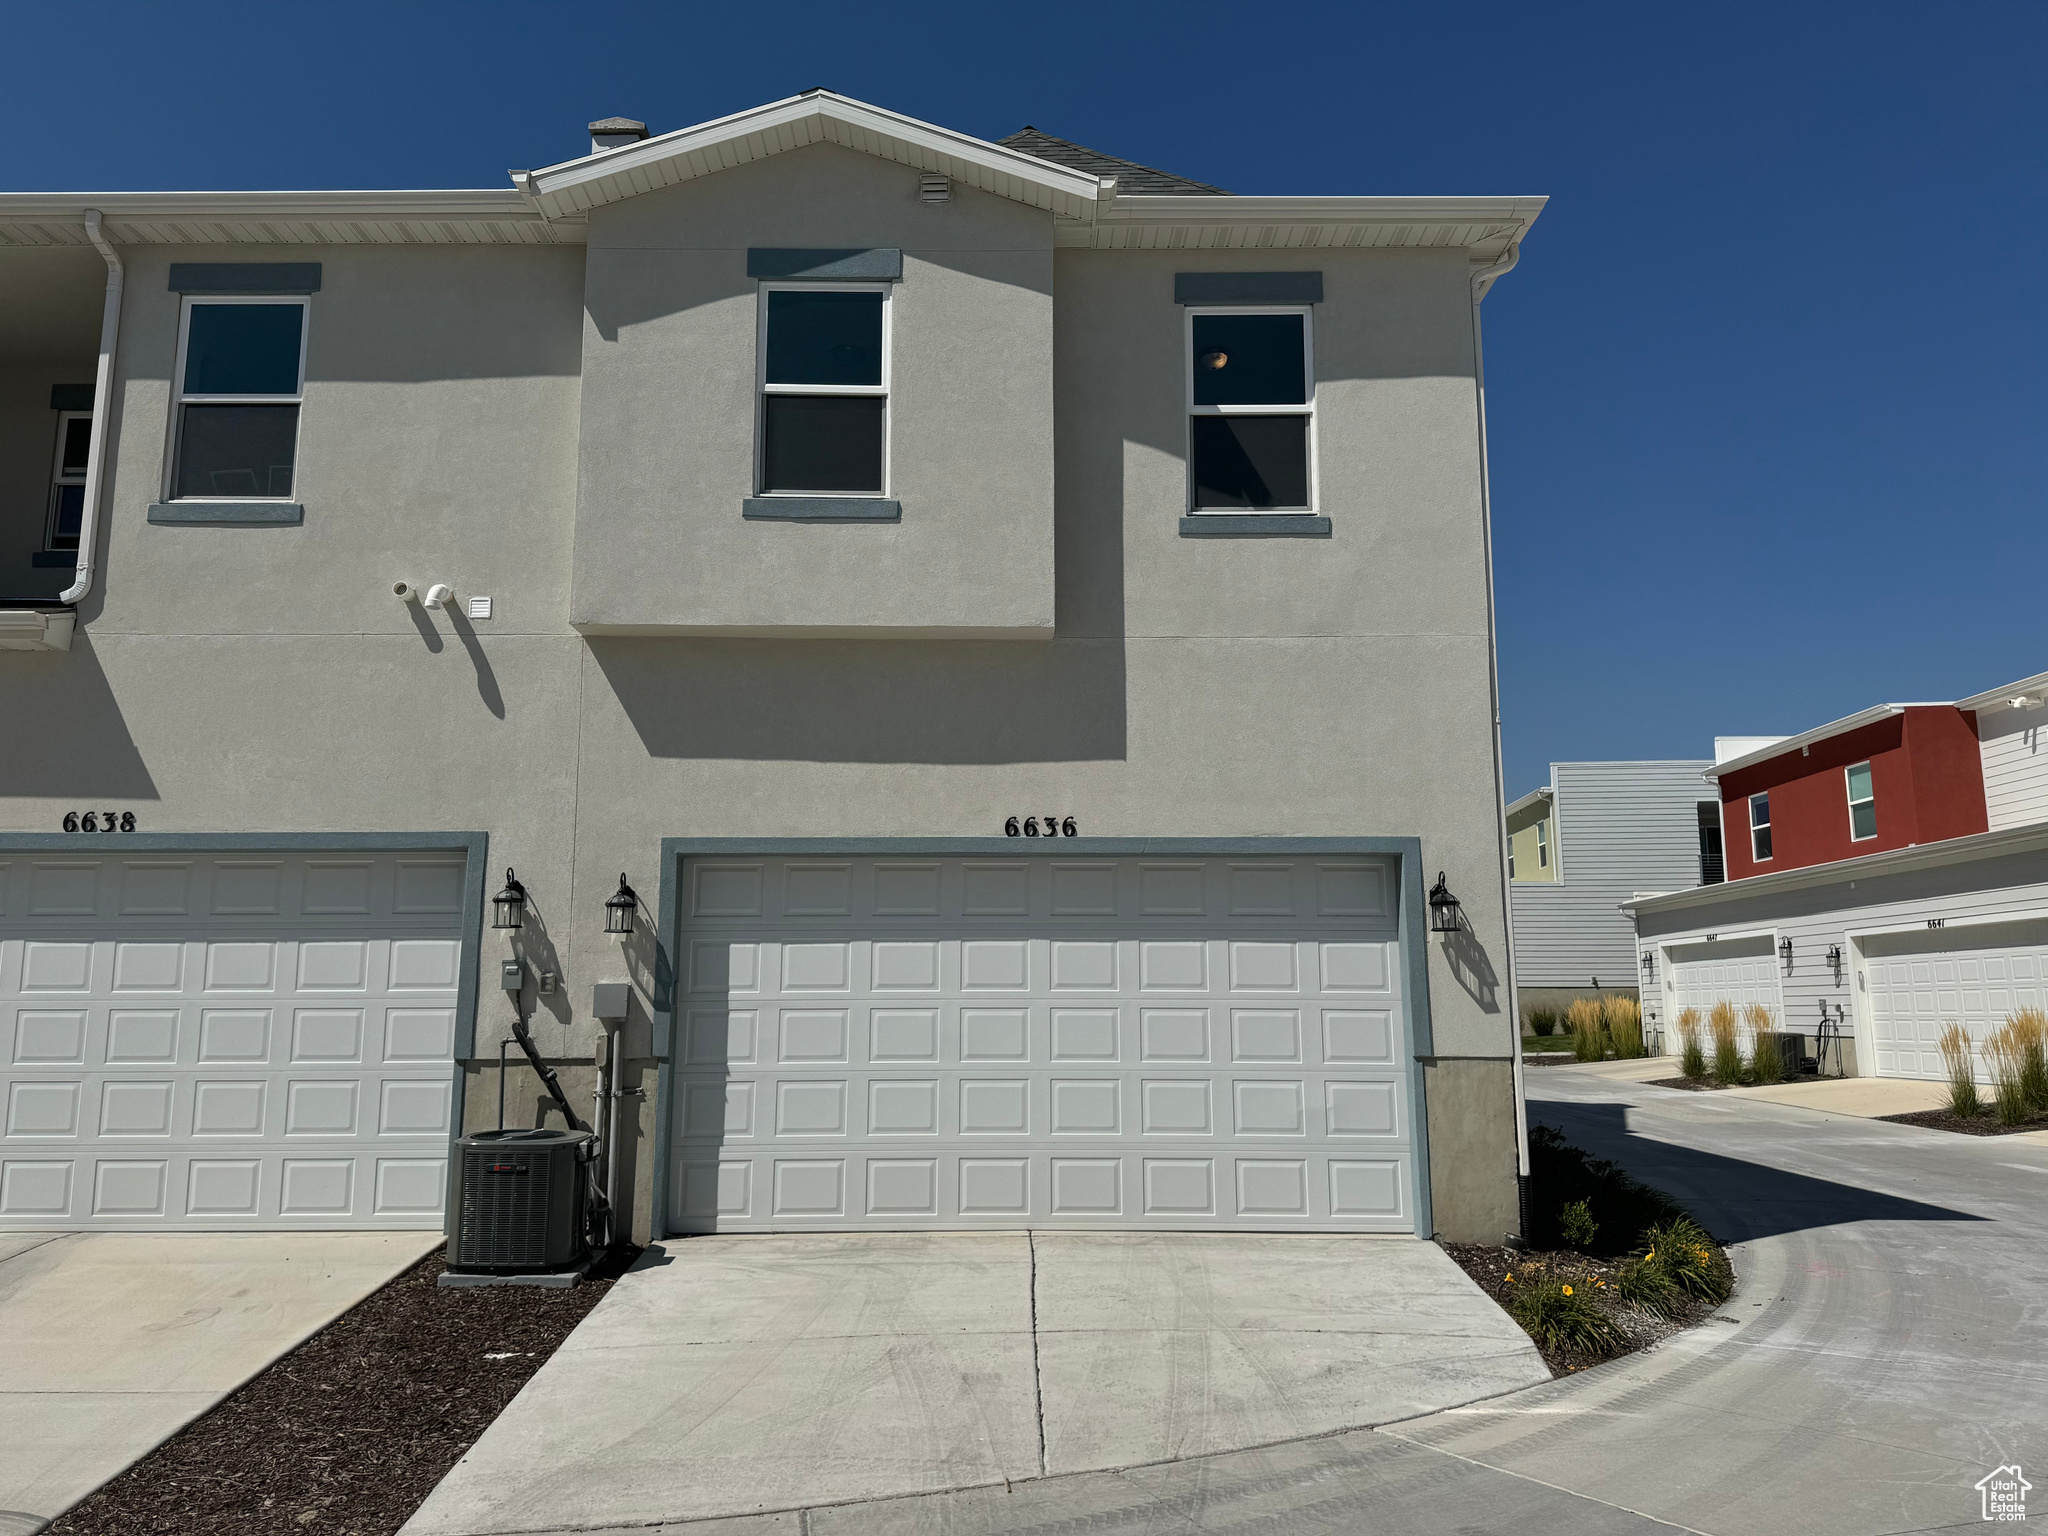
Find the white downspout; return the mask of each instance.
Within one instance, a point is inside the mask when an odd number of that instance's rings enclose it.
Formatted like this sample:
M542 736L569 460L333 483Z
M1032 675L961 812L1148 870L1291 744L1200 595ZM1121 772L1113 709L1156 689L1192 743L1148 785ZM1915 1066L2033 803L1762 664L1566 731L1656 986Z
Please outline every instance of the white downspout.
M85 231L108 267L89 442L78 550L73 584L58 596L58 601L73 606L92 589L116 349L125 270L117 253L103 236L99 210L84 211Z
M1471 318L1474 360L1488 638L1489 674L1496 805L1499 834L1499 878L1504 924L1509 1021L1513 1042L1512 1070L1517 1140L1518 1173L1524 1186L1530 1171L1524 1066L1521 1047L1521 1024L1515 967L1511 891L1507 865L1507 834L1491 525L1490 484L1480 304L1492 284L1515 268L1519 260L1519 243L1510 243L1499 260L1471 275Z

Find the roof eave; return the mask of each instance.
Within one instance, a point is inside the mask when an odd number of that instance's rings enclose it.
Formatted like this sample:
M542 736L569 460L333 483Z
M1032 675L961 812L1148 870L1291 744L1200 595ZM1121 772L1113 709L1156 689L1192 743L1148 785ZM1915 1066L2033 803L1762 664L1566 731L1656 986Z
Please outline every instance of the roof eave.
M2048 671L1955 702L1955 707L1961 710L1981 711L2008 707L2010 700L2021 695L2036 695L2048 693Z
M1904 713L1908 705L1886 704L1873 707L1803 733L1787 737L1771 745L1715 765L1705 771L1703 778L1717 781L1730 774L1797 752L1803 748Z

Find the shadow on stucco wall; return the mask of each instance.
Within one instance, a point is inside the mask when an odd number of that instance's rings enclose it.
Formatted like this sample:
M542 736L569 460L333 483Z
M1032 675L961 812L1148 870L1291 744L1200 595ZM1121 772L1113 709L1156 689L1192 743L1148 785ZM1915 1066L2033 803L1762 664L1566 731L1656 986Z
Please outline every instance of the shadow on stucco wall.
M1499 978L1484 948L1470 931L1463 928L1443 936L1443 950L1454 977L1485 1013L1500 1012Z
M159 800L159 790L142 758L90 639L81 631L67 653L0 651L0 798L62 797L78 800Z

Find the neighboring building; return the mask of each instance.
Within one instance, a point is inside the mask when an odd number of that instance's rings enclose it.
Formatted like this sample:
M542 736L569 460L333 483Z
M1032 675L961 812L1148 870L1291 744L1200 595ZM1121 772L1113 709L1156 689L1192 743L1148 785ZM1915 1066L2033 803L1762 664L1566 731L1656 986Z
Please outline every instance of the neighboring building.
M1637 960L1633 926L1620 905L1646 892L1688 887L1721 878L1713 786L1703 776L1713 765L1703 761L1553 763L1550 783L1508 806L1506 820L1513 862L1510 889L1517 988L1523 1014L1535 1007L1561 1007L1577 996L1638 995Z
M1947 1021L1960 1021L1979 1042L2016 1007L2048 1005L2048 752L2041 738L2048 673L1949 704L1885 704L1801 734L1757 743L1717 764L1731 880L1723 885L1632 902L1646 982L1644 1007L1664 1024L1666 1048L1677 1047L1670 1024L1685 1006L1706 1010L1719 1000L1762 1004L1816 1056L1826 1024L1829 1070L1839 1063L1852 1074L1930 1078L1944 1076L1937 1038Z
M1413 1231L1486 1241L1517 1224L1517 1099L1506 956L1477 303L1514 262L1542 199L1234 196L1037 133L996 144L820 91L653 138L627 119L593 124L591 152L491 191L8 194L0 209L0 819L0 1227L438 1225L450 1133L496 1121L499 1047L516 1003L584 1107L609 1040L592 984L628 980L613 1181L641 1231L1051 1226ZM1440 869L1463 908L1455 933L1428 934L1421 893ZM510 940L483 925L510 866L529 898ZM624 870L635 931L618 947L603 929ZM540 1101L521 1067L511 1113L530 1123Z

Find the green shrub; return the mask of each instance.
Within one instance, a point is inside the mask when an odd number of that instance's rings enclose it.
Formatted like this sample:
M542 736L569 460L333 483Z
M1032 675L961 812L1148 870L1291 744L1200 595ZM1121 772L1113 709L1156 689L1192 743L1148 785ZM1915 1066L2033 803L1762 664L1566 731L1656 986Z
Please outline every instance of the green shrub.
M1676 1317L1685 1309L1685 1294L1658 1263L1639 1255L1626 1261L1616 1273L1615 1290L1626 1300L1646 1310L1667 1318Z
M1697 1008L1687 1007L1680 1012L1675 1022L1681 1045L1681 1072L1686 1078L1696 1080L1703 1079L1706 1073L1705 1057L1701 1042L1701 1017Z
M1539 1007L1531 1010L1528 1017L1531 1033L1538 1037L1547 1038L1555 1034L1561 1018L1557 1009L1550 1007Z
M1726 1300L1732 1288L1729 1275L1716 1257L1710 1237L1688 1216L1680 1215L1644 1229L1642 1240L1642 1261L1659 1269L1678 1288L1697 1299L1716 1305Z
M1753 1035L1751 1069L1755 1082L1762 1084L1780 1083L1784 1077L1784 1057L1780 1034L1767 1029Z
M1539 1345L1555 1350L1568 1350L1589 1354L1601 1354L1619 1346L1624 1338L1616 1325L1584 1296L1585 1282L1545 1278L1516 1283L1508 1308L1510 1314Z
M1944 1060L1948 1086L1948 1106L1951 1112L1961 1118L1972 1119L1981 1114L1983 1106L1975 1084L1971 1037L1959 1022L1949 1020L1940 1038L1940 1046Z
M1613 1044L1616 1057L1622 1059L1635 1059L1645 1056L1641 1008L1637 1000L1623 995L1615 995L1607 998L1602 1006L1607 1033Z
M1559 1230L1566 1244L1573 1249L1584 1251L1591 1245L1598 1230L1598 1223L1593 1217L1587 1200L1582 1199L1566 1203L1559 1211Z
M1707 1023L1713 1042L1713 1078L1718 1084L1731 1085L1742 1081L1742 1063L1740 1054L1737 1016L1732 1004L1722 999L1709 1012Z
M1534 1247L1545 1251L1568 1246L1559 1224L1563 1207L1582 1202L1596 1225L1596 1234L1585 1251L1604 1258L1625 1253L1646 1228L1684 1216L1684 1209L1663 1193L1644 1184L1610 1161L1590 1157L1552 1127L1536 1125L1529 1132L1533 1229L1526 1235Z

